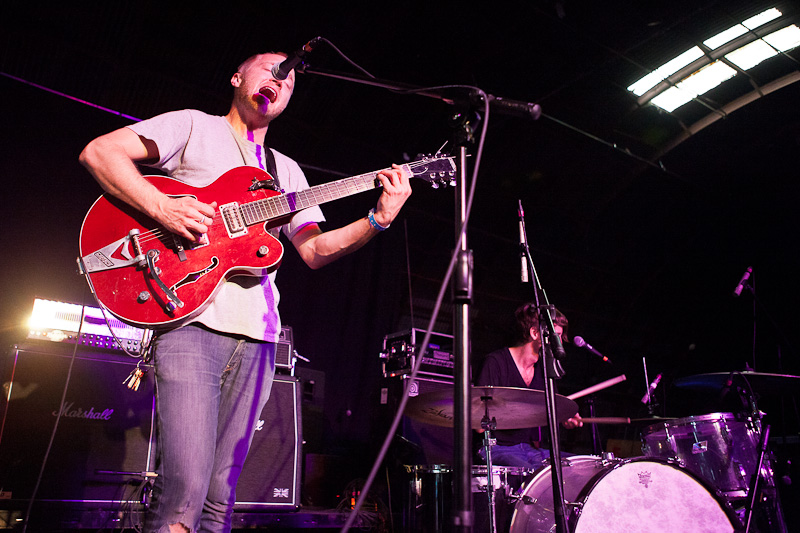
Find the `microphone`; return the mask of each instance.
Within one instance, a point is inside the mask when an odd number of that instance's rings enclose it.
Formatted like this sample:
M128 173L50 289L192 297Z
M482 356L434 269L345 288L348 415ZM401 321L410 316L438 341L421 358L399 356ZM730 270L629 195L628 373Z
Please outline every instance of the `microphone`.
M587 349L587 350L601 358L605 362L612 364L609 358L605 356L594 348L589 344L585 342L583 338L579 336L573 337L573 342L576 346Z
M291 70L295 68L302 63L306 55L311 52L322 39L322 37L316 37L308 42L300 49L288 55L285 60L272 66L271 73L274 79L279 80L285 80L288 76Z
M526 250L527 246L524 217L524 212L522 206L521 200L519 200L519 206L518 210L519 224L520 251L521 269L521 282L526 284L529 280L528 275L528 266Z
M654 380L649 386L647 391L641 400L641 403L648 404L650 401L651 396L657 387L662 377L662 374L658 374Z
M488 95L490 106L495 107L499 112L531 120L538 120L541 115L541 107L537 104L498 97L492 95Z
M744 273L741 279L738 284L735 288L733 292L733 297L739 297L743 290L744 286L749 279L752 273L752 267L748 267Z
M720 391L720 399L724 399L728 394L733 384L733 378L737 371L732 371L728 376L722 387Z
M520 101L499 97L487 93L486 99L489 103L490 107L496 111L504 114L530 120L538 120L542 113L540 105L529 102ZM476 91L472 91L469 96L471 102L475 104L483 104L484 100L481 94Z

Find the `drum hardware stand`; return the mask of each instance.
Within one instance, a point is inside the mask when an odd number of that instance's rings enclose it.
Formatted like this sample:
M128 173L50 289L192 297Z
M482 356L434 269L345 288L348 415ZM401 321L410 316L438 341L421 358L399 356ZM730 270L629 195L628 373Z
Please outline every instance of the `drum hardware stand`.
M754 427L760 434L758 462L748 491L749 501L744 513L745 533L749 533L752 520L752 516L756 509L757 504L763 508L770 504L774 506L774 512L765 512L767 520L777 522L771 525L776 527L775 531L782 533L787 531L785 521L781 507L779 494L775 485L775 494L771 496L772 502L757 502L759 495L759 487L762 480L762 471L768 452L768 442L770 430L770 424L762 425L763 414L758 407L755 393L748 379L739 372L733 372L731 376L738 375L744 382L746 387L737 387L742 402L750 411L749 415ZM772 476L771 471L768 475Z
M492 447L496 444L496 440L490 436L497 426L495 418L489 416L488 403L485 403L485 414L481 421L481 426L484 431L484 442L483 447L486 455L487 483L486 487L488 498L488 514L490 533L496 533L496 519L495 514L496 508L495 497L494 476L491 452ZM486 402L490 397L481 397L482 401Z
M643 357L643 365L646 388L646 392L641 401L642 403L646 404L649 417L656 417L655 412L659 405L653 394L661 379L662 375L659 373L652 383L649 380L646 361L646 357Z
M591 424L592 428L592 449L594 455L600 455L600 444L599 431L598 424ZM587 402L589 406L589 412L590 418L595 418L595 406L594 402L595 398L593 394L587 397Z
M770 426L767 424L762 433L759 448L759 457L756 468L750 488L750 497L748 506L746 510L745 521L745 529L744 533L749 533L751 524L752 516L755 509L756 501L758 497L758 491L760 478L766 452Z
M541 284L529 249L521 199L519 203L520 247L525 265L530 274L530 280L533 287L534 297L539 319L538 320L539 337L541 341L540 356L544 358L542 367L545 387L546 405L550 438L551 471L556 533L569 533L567 505L563 491L563 476L559 438L559 424L556 411L555 380L562 378L565 373L559 361L567 358L560 337L556 332L551 312L555 310L555 306L551 305ZM523 282L527 281L527 271L523 269ZM544 303L540 302L540 292L542 297Z

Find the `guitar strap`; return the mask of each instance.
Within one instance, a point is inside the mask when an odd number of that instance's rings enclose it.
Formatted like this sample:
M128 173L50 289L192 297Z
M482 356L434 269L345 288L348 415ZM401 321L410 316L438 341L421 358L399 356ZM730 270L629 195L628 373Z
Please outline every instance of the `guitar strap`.
M272 178L272 183L270 188L278 192L282 192L278 175L274 152L266 145L266 138L263 146L264 148L266 170ZM274 237L278 239L280 235L280 229L277 227L273 227L266 230Z
M266 168L267 171L273 179L274 183L272 188L277 191L280 191L281 189L280 183L277 171L276 163L273 151L268 147L265 140L264 146L263 144L264 149Z

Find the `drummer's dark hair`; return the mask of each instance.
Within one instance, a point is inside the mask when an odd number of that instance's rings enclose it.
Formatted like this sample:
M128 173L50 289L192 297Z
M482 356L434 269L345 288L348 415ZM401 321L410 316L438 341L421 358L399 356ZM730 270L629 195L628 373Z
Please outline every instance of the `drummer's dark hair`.
M538 327L539 321L539 310L534 302L521 305L515 312L517 328L518 345L531 341L530 329ZM551 313L554 325L560 325L563 331L561 336L563 342L569 342L567 333L568 321L565 315L557 309L553 307Z

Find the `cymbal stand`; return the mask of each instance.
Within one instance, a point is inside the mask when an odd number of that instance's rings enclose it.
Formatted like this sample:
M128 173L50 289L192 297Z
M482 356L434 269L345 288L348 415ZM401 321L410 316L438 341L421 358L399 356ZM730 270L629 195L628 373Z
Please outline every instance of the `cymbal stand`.
M749 410L748 416L752 422L753 426L760 435L758 460L748 493L749 498L744 520L745 526L745 533L749 532L753 513L755 512L757 504L764 512L763 519L769 521L769 530L781 533L785 533L787 529L776 485L768 486L761 498L759 486L764 481L773 482L772 478L773 474L772 467L769 463L769 442L770 424L763 424L763 414L758 406L755 392L746 376L740 372L732 372L731 379L736 376L744 382L744 386L737 386L736 388L743 406ZM767 469L763 468L767 461Z
M538 322L539 336L541 340L540 357L543 357L543 372L546 400L546 407L550 436L551 482L553 494L555 529L556 533L569 533L567 505L563 491L563 477L559 437L559 424L556 411L555 380L560 379L565 373L560 363L566 356L560 337L556 332L551 313L555 308L549 302L538 277L528 244L522 205L520 200L519 205L520 242L521 253L529 271L539 318ZM527 281L527 276L523 276L523 281Z
M649 379L647 366L646 357L642 358L643 363L646 392L641 403L645 403L649 417L656 417L655 413L659 405L653 393L661 378L660 374L652 384Z
M492 432L497 428L496 419L489 417L488 401L492 398L488 396L482 396L481 399L485 405L485 414L481 421L481 426L484 431L484 441L483 446L486 458L487 476L487 483L486 488L488 496L488 513L490 533L496 533L496 523L495 512L496 508L493 471L493 466L491 452L492 447L496 444L496 439L492 438Z
M592 446L593 454L598 456L601 455L599 431L598 424L591 424L592 434ZM595 395L589 395L586 400L589 406L589 414L590 418L595 418Z
M759 450L759 458L756 470L753 476L752 483L750 487L750 497L748 506L746 510L745 525L745 529L744 533L749 533L750 529L752 516L755 509L761 473L767 448L767 444L770 430L770 426L766 425L761 436Z

